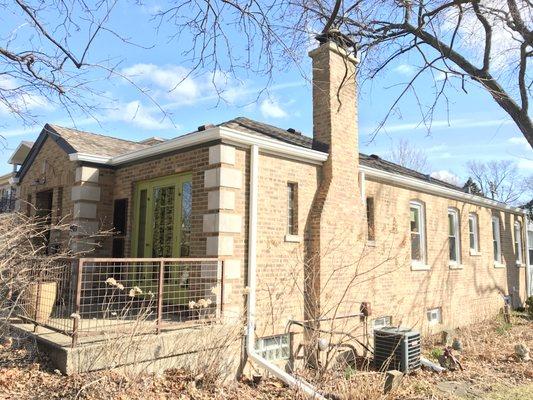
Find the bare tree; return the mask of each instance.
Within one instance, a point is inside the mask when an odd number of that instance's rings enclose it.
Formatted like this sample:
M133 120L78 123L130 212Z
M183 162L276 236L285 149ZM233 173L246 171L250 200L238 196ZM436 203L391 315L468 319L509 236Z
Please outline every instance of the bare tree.
M82 0L55 1L26 0L0 1L1 14L0 21L4 37L0 35L0 111L20 118L27 124L35 121L35 108L58 105L64 108L69 114L78 116L80 111L87 115L94 116L94 112L105 93L96 89L95 83L119 73L116 67L122 60L108 58L99 54L94 54L93 47L104 39L108 40L117 40L121 43L131 43L115 31L109 20L118 0L104 0L96 2L86 2Z
M388 156L391 161L404 167L412 169L419 172L426 173L429 167L427 156L425 152L411 144L407 139L400 139L396 144L392 143Z
M528 112L532 81L528 65L533 55L532 4L530 0L370 0L334 1L314 0L310 1L288 0L247 1L229 0L203 2L175 0L158 14L160 23L169 23L176 28L176 38L181 38L184 33L190 34L193 39L186 52L196 68L210 67L236 73L241 69L261 72L271 79L275 66L287 67L289 60L297 61L309 46L309 39L317 34L320 41L333 39L358 55L361 61L361 72L365 78L373 79L394 61L409 54L420 64L414 69L413 76L403 87L380 126L384 124L406 94L412 93L419 102L422 121L430 130L433 114L440 101L447 102L447 90L456 81L466 93L469 80L484 89L513 120L533 147L533 124ZM415 88L415 82L428 73L434 80L434 94L429 104L424 104ZM241 57L240 50L247 54Z
M468 162L466 166L471 179L485 196L505 203L516 204L529 198L533 192L533 176L525 177L520 174L516 165L513 161L507 160L493 161L486 162L472 161Z

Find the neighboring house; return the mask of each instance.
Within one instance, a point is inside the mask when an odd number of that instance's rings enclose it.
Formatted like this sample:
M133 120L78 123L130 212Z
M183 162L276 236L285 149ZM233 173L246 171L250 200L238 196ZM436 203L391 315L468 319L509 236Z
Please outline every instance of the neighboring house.
M29 214L41 209L49 210L51 223L68 217L72 225L73 249L89 248L85 237L120 220L120 231L93 251L95 257L223 257L223 314L242 315L245 309L242 295L252 291L257 295L255 334L259 338L284 334L288 320L324 320L357 314L361 303L370 301L375 324L408 324L425 330L463 326L499 312L505 296L510 295L515 306L521 305L526 295L525 216L520 209L476 195L469 194L454 186L381 159L359 153L354 60L330 42L309 53L313 61L313 139L291 129L283 129L240 117L217 125L201 125L197 131L166 141L154 139L139 143L46 124L17 175L20 196ZM50 241L64 243L65 238L51 237ZM255 280L249 280L249 271L256 270ZM260 349L273 343L258 341ZM359 325L359 315L351 319ZM287 343L279 339L273 346Z
M32 142L22 141L12 155L8 161L8 163L13 165L13 172L0 176L0 214L3 213L14 212L16 205L16 185L13 180L20 166L24 161L24 160L29 153L33 144Z

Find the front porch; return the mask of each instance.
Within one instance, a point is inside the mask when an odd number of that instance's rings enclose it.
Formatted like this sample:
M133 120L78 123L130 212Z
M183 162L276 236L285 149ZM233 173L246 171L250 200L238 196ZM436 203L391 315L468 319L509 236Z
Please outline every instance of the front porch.
M107 258L85 258L77 260L64 260L35 278L35 282L20 293L17 308L17 317L11 323L25 331L48 337L59 345L72 347L123 336L137 336L145 334L153 334L192 327L218 321L222 311L222 281L224 261L216 258L176 258L172 259L138 258L119 259Z
M64 260L35 278L34 282L19 293L15 316L10 320L12 330L20 334L33 336L39 345L48 355L59 370L66 374L127 365L158 365L155 369L166 368L158 364L169 362L177 357L200 350L196 337L208 330L224 329L221 322L223 288L222 281L224 261L216 258L176 258L172 259L138 258L83 258L76 260Z

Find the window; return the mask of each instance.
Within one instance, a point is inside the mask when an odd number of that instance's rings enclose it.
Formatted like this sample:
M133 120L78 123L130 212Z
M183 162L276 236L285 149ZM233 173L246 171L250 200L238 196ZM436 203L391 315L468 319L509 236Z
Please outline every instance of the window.
M120 258L124 257L125 251L125 240L127 220L128 199L114 199L113 219L113 223L114 235L112 243L112 254L113 258Z
M284 335L279 335L261 338L257 339L255 346L257 352L265 359L270 361L285 360L289 359L290 355L290 334L282 334Z
M516 257L516 263L517 265L521 265L523 263L522 250L523 252L522 235L522 226L520 222L516 221L514 225L514 249Z
M450 208L448 211L448 220L449 230L448 234L449 238L449 260L451 264L460 264L460 242L459 219L459 214L458 210Z
M528 245L529 261L529 265L532 265L533 267L533 231L529 230L528 229L527 235L528 233Z
M287 183L288 205L288 209L287 230L288 235L298 235L298 229L297 200L297 183Z
M426 259L425 252L425 228L424 209L422 203L412 201L410 204L410 221L411 243L411 258L413 262L424 264Z
M391 326L392 322L392 317L390 316L383 316L373 320L372 326L373 330L377 330L381 329L385 327Z
M472 212L469 216L469 237L470 251L473 253L478 253L479 251L479 246L478 223L478 218L477 214L473 213Z
M441 307L437 307L437 308L428 309L427 312L427 318L429 325L434 325L442 323L442 311Z
M493 215L492 220L493 242L494 261L498 263L501 263L501 251L500 228L500 221L498 217Z
M370 197L366 197L366 204L367 226L367 239L370 241L374 241L375 239L374 213L374 198Z

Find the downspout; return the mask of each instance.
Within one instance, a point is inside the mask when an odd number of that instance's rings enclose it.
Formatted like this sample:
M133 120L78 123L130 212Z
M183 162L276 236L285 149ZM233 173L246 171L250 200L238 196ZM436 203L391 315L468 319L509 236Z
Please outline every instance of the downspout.
M532 268L532 260L530 259L530 255L529 240L528 236L529 228L528 230L529 222L528 213L525 209L523 212L523 224L522 224L524 232L524 243L523 247L525 250L525 258L526 266L525 270L526 274L526 298L533 294L532 285L533 284L532 279L531 267Z
M291 387L300 390L313 399L326 400L323 396L317 392L315 388L306 382L291 375L259 355L255 351L255 331L256 289L257 243L258 177L258 162L259 148L257 145L251 145L250 170L249 221L248 260L248 283L247 312L246 343L246 351L249 358L258 365L268 371Z

